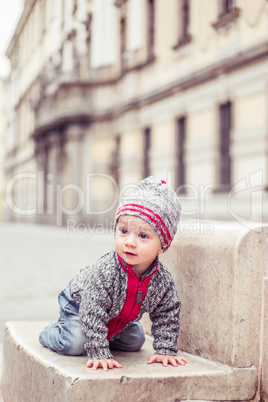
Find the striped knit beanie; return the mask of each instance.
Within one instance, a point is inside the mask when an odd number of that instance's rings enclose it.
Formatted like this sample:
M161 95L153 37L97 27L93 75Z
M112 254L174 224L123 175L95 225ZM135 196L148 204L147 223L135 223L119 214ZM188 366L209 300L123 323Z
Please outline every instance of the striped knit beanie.
M169 247L176 233L180 218L181 208L179 199L174 190L163 181L156 178L157 177L150 176L137 184L132 191L129 196L122 201L119 206L115 216L115 227L120 216L125 215L130 215L139 217L151 225L159 237L160 239L163 251L166 251Z

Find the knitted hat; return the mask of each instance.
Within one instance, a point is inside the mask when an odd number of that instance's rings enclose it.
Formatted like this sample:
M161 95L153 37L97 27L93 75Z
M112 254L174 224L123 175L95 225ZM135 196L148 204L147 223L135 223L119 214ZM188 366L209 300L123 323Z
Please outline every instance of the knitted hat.
M115 216L115 227L120 216L125 215L131 215L141 218L152 226L159 237L163 251L166 251L169 247L176 233L180 217L181 208L179 199L174 190L165 183L167 182L157 179L156 177L150 176L137 184L132 191L129 196L122 201L119 206Z

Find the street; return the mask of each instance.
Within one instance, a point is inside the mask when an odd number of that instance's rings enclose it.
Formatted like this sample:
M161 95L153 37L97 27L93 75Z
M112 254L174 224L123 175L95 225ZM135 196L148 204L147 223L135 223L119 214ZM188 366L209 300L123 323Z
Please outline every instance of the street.
M14 224L0 223L0 264L1 282L0 305L0 345L3 341L5 321L25 320L31 321L40 320L56 320L58 316L57 296L79 269L94 262L99 257L114 246L113 233L103 230L103 234L81 231L73 231L69 234L67 229L63 227L58 227L24 224Z

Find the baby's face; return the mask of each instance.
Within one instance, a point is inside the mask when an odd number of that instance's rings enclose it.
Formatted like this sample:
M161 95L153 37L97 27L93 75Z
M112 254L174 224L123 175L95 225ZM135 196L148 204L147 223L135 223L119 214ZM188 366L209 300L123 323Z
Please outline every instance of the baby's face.
M149 224L139 217L128 215L124 215L119 217L116 228L115 245L116 250L119 255L124 261L132 266L139 274L143 274L150 266L158 254L162 254L161 243L157 234L150 224Z

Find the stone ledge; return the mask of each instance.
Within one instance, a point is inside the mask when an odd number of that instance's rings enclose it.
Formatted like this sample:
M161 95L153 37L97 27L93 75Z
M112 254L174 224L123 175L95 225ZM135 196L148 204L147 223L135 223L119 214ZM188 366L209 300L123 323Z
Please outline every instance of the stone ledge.
M122 369L115 369L105 372L99 370L93 371L85 366L86 357L71 357L59 355L41 346L38 341L38 336L41 330L48 323L40 322L11 322L6 325L4 345L1 387L5 402L27 402L31 401L46 402L71 402L92 400L96 401L139 401L212 400L245 401L253 398L257 388L257 371L255 367L247 368L234 368L185 353L181 353L188 358L189 364L185 366L163 368L160 364L146 365L147 359L153 353L151 337L147 337L145 345L140 352L132 353L114 352L115 358L119 360L123 367Z

